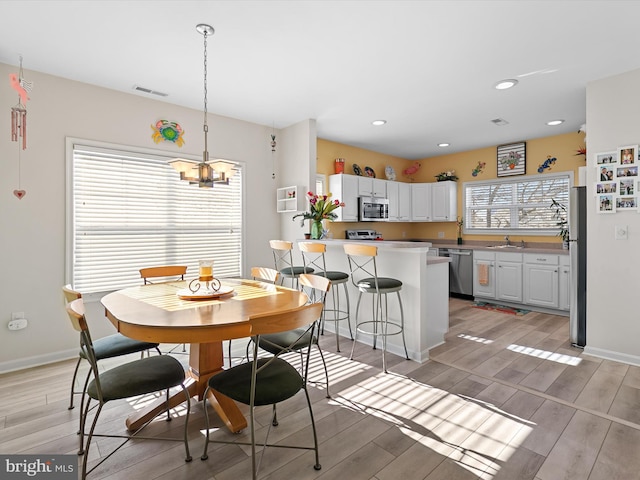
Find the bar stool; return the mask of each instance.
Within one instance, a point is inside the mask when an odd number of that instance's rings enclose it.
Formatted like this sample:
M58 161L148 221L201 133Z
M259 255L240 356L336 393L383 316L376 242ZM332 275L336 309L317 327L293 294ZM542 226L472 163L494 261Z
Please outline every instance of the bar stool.
M400 292L402 288L402 282L396 279L378 276L376 263L377 247L368 245L354 244L344 244L344 250L348 259L352 282L359 292L356 310L356 337L352 347L350 358L352 360L358 332L373 335L373 348L376 349L377 336L382 338L382 355L383 371L387 373L385 354L387 337L400 334L403 342L406 360L409 359L404 333L404 316ZM361 298L363 293L372 294L372 306L373 320L358 321L358 316ZM400 322L389 321L388 314L387 294L396 292L400 310Z
M327 308L326 302L321 321L320 333L324 335L324 320L334 322L334 327L336 338L336 344L337 352L340 352L338 322L346 320L349 328L350 337L353 341L353 334L350 319L350 311L349 296L347 286L349 278L349 274L341 271L327 271L325 257L326 249L326 245L322 243L310 242L303 242L298 244L303 260L304 268L312 268L316 270L316 275L325 277L331 281L332 287L330 290L332 302L331 308ZM333 288L333 285L341 285L343 286L346 305L346 310L341 309L340 302L340 292L338 288Z
M291 280L291 288L298 288L298 279L299 275L304 273L311 274L315 271L311 268L306 268L302 266L295 266L293 262L293 242L281 240L270 240L270 246L273 252L275 269L281 274L281 286L284 282L284 279L287 278Z

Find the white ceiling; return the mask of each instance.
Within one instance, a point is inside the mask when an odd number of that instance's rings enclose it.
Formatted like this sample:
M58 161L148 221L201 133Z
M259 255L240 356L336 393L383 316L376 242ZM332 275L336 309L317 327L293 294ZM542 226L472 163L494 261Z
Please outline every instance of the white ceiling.
M318 137L409 159L422 158L575 131L585 122L585 94L587 82L640 68L640 1L454 1L309 1L134 1L16 1L0 0L0 62L17 66L22 54L26 81L33 70L143 96L131 89L135 85L170 94L162 101L203 109L203 37L194 30L197 23L209 23L217 31L209 40L208 111L213 113L279 128L310 118L317 119ZM499 92L492 85L504 78L519 79L518 86ZM562 126L549 127L544 122L559 118L566 120ZM496 127L491 119L506 119L510 124ZM382 128L370 125L374 119L388 120ZM436 146L439 142L452 143L446 150ZM1 96L10 92L7 80Z

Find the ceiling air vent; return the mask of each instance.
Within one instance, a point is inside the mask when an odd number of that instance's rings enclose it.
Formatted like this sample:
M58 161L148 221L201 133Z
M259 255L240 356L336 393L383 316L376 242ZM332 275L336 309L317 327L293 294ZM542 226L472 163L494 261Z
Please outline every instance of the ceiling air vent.
M143 92L149 94L165 97L169 95L166 93L157 91L143 87L134 84L133 89L136 91Z
M503 126L509 124L507 123L510 123L505 120L500 118L495 118L497 119L492 119L491 122L498 126Z

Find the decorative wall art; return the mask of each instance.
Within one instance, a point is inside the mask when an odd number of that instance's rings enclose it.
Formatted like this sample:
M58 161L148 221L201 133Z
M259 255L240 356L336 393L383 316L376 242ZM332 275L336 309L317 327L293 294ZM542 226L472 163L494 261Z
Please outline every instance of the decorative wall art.
M165 120L160 120L154 125L150 125L153 131L152 138L156 144L162 141L169 141L174 143L180 147L185 143L183 137L184 132L182 128L178 123Z
M595 154L596 164L596 180L595 184L596 206L598 213L612 213L624 211L635 211L640 213L638 206L638 190L640 186L640 177L639 172L640 162L638 145L621 146L615 150Z
M478 163L476 167L472 170L472 176L475 177L483 171L486 165L486 162L482 162L478 161Z
M520 142L518 143L503 145L497 147L497 176L500 177L516 175L521 175L526 173L526 142Z
M543 173L545 169L551 170L552 165L557 161L557 157L547 156L547 158L543 163L539 165L538 169L538 173Z

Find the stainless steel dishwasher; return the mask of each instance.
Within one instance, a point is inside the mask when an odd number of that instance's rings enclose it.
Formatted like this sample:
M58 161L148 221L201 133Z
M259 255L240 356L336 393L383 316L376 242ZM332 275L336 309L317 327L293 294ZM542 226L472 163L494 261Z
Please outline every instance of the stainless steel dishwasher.
M468 249L446 248L439 248L439 256L452 258L449 265L449 286L450 294L469 296L473 296L473 251Z

